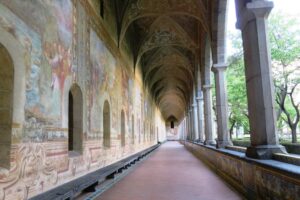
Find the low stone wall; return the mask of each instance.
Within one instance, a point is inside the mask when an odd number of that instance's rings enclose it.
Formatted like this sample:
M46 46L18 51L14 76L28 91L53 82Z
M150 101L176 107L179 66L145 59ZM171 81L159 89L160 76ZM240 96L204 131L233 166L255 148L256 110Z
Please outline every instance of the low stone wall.
M286 149L288 153L295 154L300 154L300 144L296 143L297 144L287 143L281 143L281 145L283 145ZM240 140L234 140L232 141L235 146L239 146L246 147L250 146L250 141Z
M258 160L247 158L244 153L222 149L216 149L213 147L187 142L182 142L187 149L213 169L218 174L239 191L248 199L261 199L265 200L268 199L277 200L290 199L288 200L296 199L300 199L300 167L273 160Z

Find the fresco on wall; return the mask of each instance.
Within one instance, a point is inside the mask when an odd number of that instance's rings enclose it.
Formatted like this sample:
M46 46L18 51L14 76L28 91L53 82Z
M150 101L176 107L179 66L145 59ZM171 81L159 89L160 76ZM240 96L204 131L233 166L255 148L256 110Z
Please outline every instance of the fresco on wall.
M116 61L112 54L109 51L93 30L91 30L90 33L90 56L92 69L94 73L94 75L92 79L93 83L97 84L98 87L100 87L100 91L107 91L111 89L113 89L116 77L115 78L116 66Z
M72 14L72 5L70 0L56 0L54 1L46 1L47 7L52 15L52 24L46 30L43 36L43 54L51 67L52 75L50 89L50 96L52 100L49 107L52 107L47 109L48 112L52 112L54 116L61 116L63 108L64 94L65 83L68 76L71 75L72 69L71 70L72 65L71 61L72 57L72 31L73 27Z
M26 91L27 107L34 109L35 106L40 108L41 107L36 105L40 103L39 93L40 89L38 84L40 75L41 56L42 52L41 43L41 39L39 35L28 27L28 26L12 13L11 11L1 4L0 5L0 14L1 12L0 21L0 26L9 33L24 47L25 51L29 53L29 55L24 55L24 58L26 66L26 73L29 78L26 84Z
M102 107L101 102L104 92L106 92L112 96L112 92L116 85L116 61L115 59L103 43L99 38L95 31L91 30L90 33L90 53L91 73L89 93L89 103L90 109L89 107L90 113L89 117L90 129L91 131L98 128L93 126L100 123L96 122L92 122L92 119L99 119L98 115L101 107ZM112 106L111 107L112 110Z
M56 138L65 137L63 132L59 131L52 131L50 136L48 132L43 129L43 126L60 127L63 107L63 94L66 78L70 73L71 67L72 31L72 5L70 0L62 0L46 1L46 0L35 2L31 1L5 0L3 2L4 5L0 4L0 26L14 37L24 48L26 52L24 59L26 70L26 92L25 113L26 121L24 125L25 129L23 140L28 141L43 141L49 137ZM25 24L20 18L12 13L17 11L23 19L27 19ZM35 17L35 15L41 15L41 17ZM32 13L32 15L27 15L27 13Z
M6 0L2 2L13 11L20 13L21 17L27 19L27 25L23 22L2 5L1 16L0 20L2 25L26 48L31 55L27 55L29 66L26 67L27 71L26 94L26 104L27 114L40 118L49 118L56 119L61 117L61 109L63 98L63 91L66 77L69 75L71 67L72 30L72 5L70 0L57 0L49 1L45 0L36 2L32 1ZM30 17L26 13L33 13ZM35 15L41 15L41 17L35 17ZM47 75L51 71L51 76Z
M106 48L104 37L100 39L90 26L90 21L87 21L86 30L91 30L88 37L74 37L74 25L82 24L82 20L86 20L85 17L78 17L73 2L80 3L75 0L42 0L36 1L0 0L0 27L24 47L25 52L23 60L26 71L25 77L26 81L25 119L20 126L20 139L13 143L11 150L11 169L0 168L0 200L28 199L28 198L110 164L123 157L145 149L154 144L149 142L134 143L136 145L126 146L121 152L118 140L110 149L104 149L100 139L96 137L86 138L84 142L83 154L77 157L70 157L68 149L68 128L66 124L68 116L63 97L68 95L68 87L74 80L77 66L72 63L73 57L77 55L72 49L80 42L87 44L90 48L89 52L81 54L78 59L89 60L90 66L80 68L80 72L76 75L84 84L82 89L86 104L82 105L87 118L84 123L87 128L87 133L93 136L93 132L97 135L102 122L100 118L103 104L104 94L109 98L112 117L111 126L111 132L116 133L120 127L120 111L123 107L126 112L126 127L130 126L131 115L133 110L137 124L136 133L144 129L145 117L150 122L149 116L144 117L144 109L152 110L151 100L145 97L142 85L135 80L134 74L125 70L125 66L119 66L116 60L121 59L113 56L119 53L113 53ZM144 99L149 102L145 108ZM84 13L87 6L82 6ZM80 1L84 4L88 1Z

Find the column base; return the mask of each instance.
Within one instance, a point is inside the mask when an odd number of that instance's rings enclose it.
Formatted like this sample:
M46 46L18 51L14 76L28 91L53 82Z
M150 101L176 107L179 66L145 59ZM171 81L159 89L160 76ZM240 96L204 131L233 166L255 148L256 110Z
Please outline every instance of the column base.
M216 145L216 142L213 140L205 140L204 143L204 145Z
M203 139L199 139L199 143L204 143L204 140Z
M224 141L216 140L216 144L217 142L216 147L217 148L225 148L227 146L233 146L233 145L232 141L228 140Z
M277 153L282 153L287 154L287 152L284 146L280 145L261 145L257 146L251 146L247 148L246 152L246 156L251 158L260 159L270 159L272 158L272 154Z

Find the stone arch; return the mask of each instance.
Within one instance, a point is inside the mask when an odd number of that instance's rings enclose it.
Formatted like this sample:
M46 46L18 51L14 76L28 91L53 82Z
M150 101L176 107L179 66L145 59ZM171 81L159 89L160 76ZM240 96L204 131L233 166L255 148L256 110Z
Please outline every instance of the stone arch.
M208 32L209 28L207 16L207 10L205 9L202 1L190 1L188 6L184 1L168 1L168 6L161 6L160 2L159 0L153 1L144 0L146 1L136 1L132 6L127 8L122 19L121 30L119 34L120 42L122 43L126 33L129 28L136 20L147 17L156 17L160 15L171 16L181 15L188 16L197 20L198 20L202 27Z
M121 146L125 146L126 143L125 138L126 134L125 125L125 114L123 108L121 111Z
M111 122L110 105L108 101L109 100L105 100L103 107L103 146L106 147L110 147L111 143Z
M77 84L73 84L69 91L68 108L68 150L80 153L82 153L83 147L82 148L83 142L83 99L82 92L80 88Z
M8 128L6 136L1 136L0 142L3 142L1 149L0 166L7 169L10 169L10 156L12 140L12 137L18 137L18 135L22 133L22 129L25 117L24 116L24 108L26 99L25 92L26 85L25 80L26 80L25 71L25 62L24 58L25 52L24 47L8 32L1 27L0 28L0 36L1 54L4 54L5 57L8 58L11 65L12 75L13 76L11 89L10 106L11 107L10 112L11 124ZM18 128L12 128L12 124L16 125ZM0 64L0 68L3 68L2 64ZM0 58L0 62L2 62L2 58ZM14 132L14 135L11 133ZM1 78L1 80L5 80ZM3 100L6 102L4 98ZM14 129L14 131L11 130Z

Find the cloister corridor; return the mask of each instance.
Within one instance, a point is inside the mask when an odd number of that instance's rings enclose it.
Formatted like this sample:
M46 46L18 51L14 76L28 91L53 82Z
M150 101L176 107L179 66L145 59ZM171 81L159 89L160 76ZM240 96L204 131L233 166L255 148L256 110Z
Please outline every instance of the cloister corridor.
M282 115L291 107L300 108L300 102L288 101L290 107L285 110L275 104L278 96L274 88L278 82L273 81L271 44L268 33L271 16L278 0L0 0L0 200L207 200L233 200L237 199L264 200L300 200L300 155L289 151L289 147L300 148L300 144L283 144L279 137L278 119L279 107ZM239 50L238 59L229 59L227 38L232 29L238 33ZM233 127L236 131L244 129L242 135L247 145L237 145L233 139ZM238 111L244 120L240 122L230 121L231 111ZM291 133L293 141L297 142L297 123ZM233 16L235 27L227 25L229 13ZM292 93L281 93L285 98L293 98ZM228 82L239 83L241 87L229 86ZM299 64L300 56L292 52ZM290 33L293 29L285 30L279 33ZM294 69L290 74L298 79ZM300 87L292 90L300 93ZM229 102L239 103L236 107ZM235 62L238 70L232 67Z
M97 200L157 200L196 200L200 199L211 200L233 200L244 199L241 195L233 189L223 180L212 171L201 161L188 151L178 142L167 142L160 147L146 160L119 182L110 189L103 193Z

